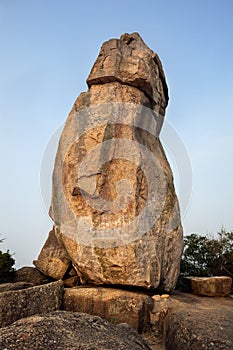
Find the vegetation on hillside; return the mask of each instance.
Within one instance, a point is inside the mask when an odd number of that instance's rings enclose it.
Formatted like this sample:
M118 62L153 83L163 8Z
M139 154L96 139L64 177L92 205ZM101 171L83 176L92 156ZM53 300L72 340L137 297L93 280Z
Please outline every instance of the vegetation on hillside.
M7 252L2 252L0 249L0 283L5 283L10 282L12 278L14 273L14 269L13 267L15 263L15 261L9 251L8 249ZM4 240L2 239L1 238L0 243Z
M233 231L228 232L224 229L221 229L216 238L211 238L194 233L184 237L184 249L181 261L180 270L180 275L178 280L177 287L182 289L184 286L184 277L189 276L228 276L233 277Z

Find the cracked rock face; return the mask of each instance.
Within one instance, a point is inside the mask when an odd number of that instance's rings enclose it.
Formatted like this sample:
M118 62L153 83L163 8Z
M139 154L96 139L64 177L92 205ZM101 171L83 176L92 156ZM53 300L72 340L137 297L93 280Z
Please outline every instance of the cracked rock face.
M103 44L98 57L87 80L89 89L78 97L68 117L60 139L53 174L53 193L50 214L54 222L56 234L78 274L82 283L106 284L136 286L151 289L158 288L169 292L173 290L179 273L179 264L183 246L182 231L178 201L174 189L172 172L159 139L159 133L162 126L168 99L168 92L164 73L158 55L150 50L137 33L122 35L120 39L112 39Z
M160 114L164 116L166 107L168 102L168 91L162 65L157 54L155 53L147 47L138 33L131 34L125 34L121 36L120 40L116 39L109 40L102 45L99 55L92 69L87 81L89 88L95 84L112 83L110 82L118 81L122 84L133 86L142 91L147 96L151 103Z

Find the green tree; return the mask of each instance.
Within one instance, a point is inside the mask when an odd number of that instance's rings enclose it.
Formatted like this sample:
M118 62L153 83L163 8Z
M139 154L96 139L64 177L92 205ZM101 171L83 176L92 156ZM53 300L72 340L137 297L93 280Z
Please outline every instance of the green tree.
M8 249L7 252L4 252L0 251L0 283L5 283L10 282L12 277L13 277L14 271L13 265L15 264L15 260L13 259L11 254L10 253ZM4 239L0 239L0 243L2 243Z
M177 285L178 288L184 288L184 277L189 276L212 276L223 275L233 277L233 231L227 232L223 227L218 233L217 238L210 238L193 233L193 234L184 237L184 248L180 268L180 274Z

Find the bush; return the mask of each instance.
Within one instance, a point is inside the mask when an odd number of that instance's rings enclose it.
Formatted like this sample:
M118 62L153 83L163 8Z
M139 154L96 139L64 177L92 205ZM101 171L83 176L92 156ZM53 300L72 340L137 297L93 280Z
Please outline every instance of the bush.
M0 283L5 283L10 282L13 276L14 272L14 270L13 265L15 264L15 260L13 259L11 253L10 255L9 250L6 251L8 252L2 253L4 252L0 251ZM0 244L2 241L4 240L0 240Z
M184 238L184 249L180 267L180 275L178 279L177 288L184 289L184 277L189 276L215 276L220 275L233 277L233 231L228 232L224 229L221 229L216 239L198 235L194 233L185 237Z

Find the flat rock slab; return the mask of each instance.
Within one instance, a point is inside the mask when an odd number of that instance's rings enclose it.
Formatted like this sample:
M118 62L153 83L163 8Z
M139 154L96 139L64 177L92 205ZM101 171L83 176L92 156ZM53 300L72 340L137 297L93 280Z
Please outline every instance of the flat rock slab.
M63 290L63 282L61 281L51 283L20 290L15 290L7 291L0 293L0 327L4 327L14 322L19 319L33 315L38 314L42 314L46 313L60 309L61 304L62 300Z
M212 277L190 277L192 292L198 295L208 296L215 297L221 297L229 296L231 293L232 279L231 277L221 276L216 276Z
M172 300L165 323L166 323L165 345L167 350L185 350L189 349L194 350L212 350L233 350L233 335L232 331L233 317L233 300L230 298L217 298L201 297L190 294L181 293L171 298Z
M63 306L64 310L78 312L82 312L94 315L97 315L115 324L126 323L139 332L142 332L145 327L150 323L150 313L153 309L153 300L150 296L140 293L110 288L94 287L77 287L64 290Z
M137 332L127 325L122 325L116 326L97 316L93 316L85 314L61 311L57 311L49 314L33 316L16 322L13 325L0 329L0 349L23 350L27 349L34 350L54 349L59 350L120 350L151 350Z

